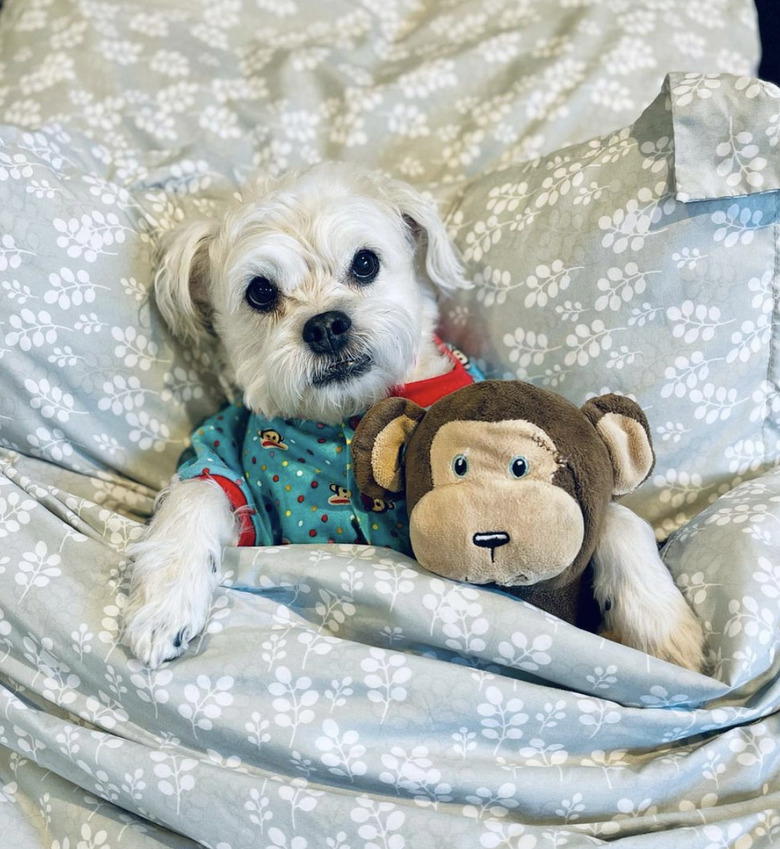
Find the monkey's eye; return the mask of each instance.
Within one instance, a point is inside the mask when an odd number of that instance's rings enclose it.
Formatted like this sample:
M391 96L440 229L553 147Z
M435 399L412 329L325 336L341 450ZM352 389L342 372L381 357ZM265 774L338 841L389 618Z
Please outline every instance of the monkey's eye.
M521 455L518 455L511 460L509 466L509 470L512 475L517 478L522 478L529 472L530 466L527 458Z
M258 276L251 279L245 293L245 298L250 307L260 312L269 312L277 305L279 294L277 287L266 277Z
M367 284L372 282L377 276L380 270L380 262L378 256L371 249L361 249L354 255L350 271L351 276L358 282L362 284Z
M459 454L453 459L452 468L456 476L464 478L468 471L468 461L465 455Z

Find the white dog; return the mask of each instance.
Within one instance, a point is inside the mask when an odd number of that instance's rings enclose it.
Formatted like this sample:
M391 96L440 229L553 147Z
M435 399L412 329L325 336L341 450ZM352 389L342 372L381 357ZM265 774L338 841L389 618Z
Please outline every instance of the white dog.
M453 359L434 338L438 315L436 296L466 286L461 265L434 206L406 184L351 166L330 162L249 190L219 221L195 221L173 235L155 284L159 311L177 335L197 345L209 334L219 337L231 382L241 390L246 410L269 418L294 419L335 425L362 412L396 388L453 372ZM135 654L151 668L179 655L204 626L225 547L237 543L247 518L228 491L209 476L175 481L161 499L144 539L132 548L133 570L124 637ZM612 600L612 610L624 609L615 601L622 591L653 601L662 585L676 613L646 626L612 620L608 627L619 636L627 634L633 645L695 669L701 665L701 633L691 634L691 613L671 581L642 520L631 514L619 524L628 547L617 546L601 558L599 597ZM611 576L625 573L625 565L613 569L615 557L638 562L629 585ZM270 431L262 447L287 448L278 432ZM288 542L310 542L277 530ZM679 623L688 624L684 639L679 637Z

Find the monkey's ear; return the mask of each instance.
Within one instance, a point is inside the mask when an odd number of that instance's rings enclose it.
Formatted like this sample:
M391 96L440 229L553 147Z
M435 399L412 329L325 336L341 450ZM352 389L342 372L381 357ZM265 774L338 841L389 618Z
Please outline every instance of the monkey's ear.
M353 470L361 492L373 498L387 499L391 495L405 492L405 481L403 451L416 427L425 415L425 410L414 403L399 397L390 397L376 404L363 417L356 430L351 443Z
M613 497L618 497L631 492L647 479L656 463L647 418L637 403L625 396L608 394L591 399L582 407L582 411L595 427L607 449L613 469Z

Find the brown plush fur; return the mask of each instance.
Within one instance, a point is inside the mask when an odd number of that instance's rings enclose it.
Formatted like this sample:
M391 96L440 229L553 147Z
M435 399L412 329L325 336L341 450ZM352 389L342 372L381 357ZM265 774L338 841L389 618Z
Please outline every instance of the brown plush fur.
M555 393L519 381L490 381L470 385L436 402L427 413L417 405L400 398L387 399L368 411L357 430L352 445L355 474L360 489L372 497L387 497L405 491L415 552L423 565L440 575L479 582L493 579L531 603L587 628L598 618L588 581L581 580L597 543L610 499L638 485L650 474L653 458L647 421L641 409L628 398L608 394L587 402L581 410ZM476 468L467 481L458 479L443 462L462 441ZM532 458L527 478L513 480L506 470L514 440ZM475 531L504 531L512 539L487 553L477 548ZM571 559L564 555L575 544ZM392 480L392 490L381 486Z

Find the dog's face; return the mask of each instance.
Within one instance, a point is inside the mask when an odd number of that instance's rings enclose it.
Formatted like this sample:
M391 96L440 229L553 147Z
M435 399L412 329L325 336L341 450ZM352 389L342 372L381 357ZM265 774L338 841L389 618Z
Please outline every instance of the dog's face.
M156 282L158 306L174 331L197 342L210 325L222 341L236 384L243 390L246 406L267 416L297 417L332 422L365 410L412 376L425 343L430 341L437 319L436 290L450 291L464 284L458 260L434 208L409 186L344 164L330 163L284 178L270 189L254 187L218 222L195 222L174 234Z

